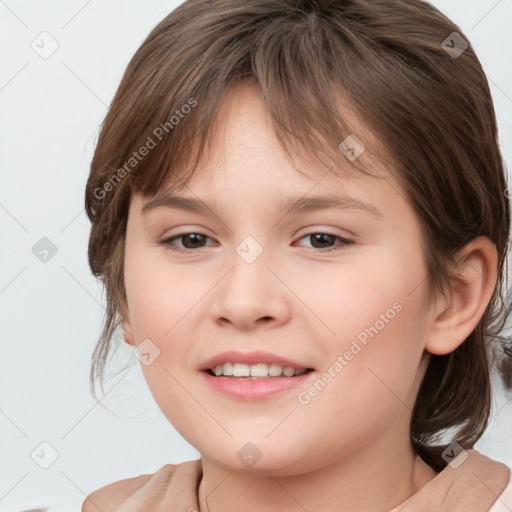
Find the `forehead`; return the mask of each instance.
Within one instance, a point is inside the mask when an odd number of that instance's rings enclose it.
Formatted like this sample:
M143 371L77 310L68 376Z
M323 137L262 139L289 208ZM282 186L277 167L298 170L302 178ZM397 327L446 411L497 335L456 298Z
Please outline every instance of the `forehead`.
M273 124L258 87L250 82L230 88L221 103L212 133L211 145L206 148L195 172L184 187L177 186L182 175L175 169L169 173L163 187L153 196L144 198L146 204L158 202L163 196L175 195L193 197L192 191L200 192L202 196L222 196L236 194L248 198L260 195L275 196L279 200L289 195L289 201L281 200L279 209L287 209L292 200L290 196L305 195L310 190L316 194L344 195L353 187L361 191L364 184L369 191L372 181L379 180L391 181L393 190L398 191L399 187L385 164L379 159L383 155L389 159L380 142L366 125L358 119L341 95L340 109L350 124L357 132L340 141L340 148L334 148L337 158L334 166L328 167L305 145L292 140L292 158L287 155L275 133ZM354 166L359 163L365 168L370 169L373 176L366 175ZM352 159L355 150L358 163ZM326 153L331 152L333 148L326 148ZM302 207L307 207L303 200Z
M262 163L269 159L281 161L285 158L284 145L291 149L294 161L300 162L305 169L326 171L307 140L299 140L295 137L303 137L302 131L304 127L291 127L293 133L280 140L277 128L282 124L287 124L285 119L276 120L272 118L258 86L250 81L230 87L219 108L212 135L211 151L207 157L209 163L218 162L224 159L248 161L252 158ZM339 135L335 148L331 143L324 142L321 146L321 152L334 157L334 164L338 173L359 175L356 171L357 163L364 161L363 165L376 164L378 158L390 160L387 151L372 129L357 115L343 92L337 87L337 95L339 107L338 118L348 132ZM317 130L313 126L305 127L310 136L319 136Z

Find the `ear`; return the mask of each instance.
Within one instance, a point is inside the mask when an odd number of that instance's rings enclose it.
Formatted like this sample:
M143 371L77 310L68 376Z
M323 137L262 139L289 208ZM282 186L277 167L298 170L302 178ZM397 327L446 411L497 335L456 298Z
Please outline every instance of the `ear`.
M133 331L130 323L128 318L128 320L122 320L121 324L123 331L124 339L127 344L135 346Z
M457 280L453 283L450 295L437 300L434 309L434 319L429 331L425 348L428 352L438 355L444 355L453 351L462 344L475 328L483 315L493 293L497 280L497 267L498 257L495 245L488 237L480 236L463 247L458 253Z

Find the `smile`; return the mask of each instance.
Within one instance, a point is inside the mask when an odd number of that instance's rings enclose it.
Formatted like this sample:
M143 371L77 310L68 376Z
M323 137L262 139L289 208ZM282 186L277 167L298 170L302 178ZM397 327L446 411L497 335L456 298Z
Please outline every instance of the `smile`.
M226 362L227 363L216 365L215 367L208 370L211 375L238 378L256 379L263 378L274 378L283 376L288 377L292 377L304 374L309 370L305 368L297 369L290 367L284 367L276 363L269 364L261 363L251 365L247 364Z

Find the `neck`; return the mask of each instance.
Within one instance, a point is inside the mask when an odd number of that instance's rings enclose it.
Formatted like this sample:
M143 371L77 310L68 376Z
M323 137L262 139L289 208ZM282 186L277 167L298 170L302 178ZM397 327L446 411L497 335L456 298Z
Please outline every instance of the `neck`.
M241 510L248 512L258 512L263 509L284 512L295 512L300 509L307 510L322 510L326 512L368 512L378 510L390 510L404 502L437 475L414 451L412 446L409 442L400 449L389 450L390 443L385 451L374 447L337 460L305 474L273 477L272 471L267 471L265 476L246 473L236 473L223 468L207 458L202 457L203 474L199 487L200 512L233 512Z

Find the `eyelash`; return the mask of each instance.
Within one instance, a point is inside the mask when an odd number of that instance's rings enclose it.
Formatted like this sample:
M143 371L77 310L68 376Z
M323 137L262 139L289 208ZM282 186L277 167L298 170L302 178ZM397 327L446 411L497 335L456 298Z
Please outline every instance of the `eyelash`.
M341 242L342 246L339 248L331 248L325 249L309 248L315 251L322 253L342 250L351 246L355 244L354 240L350 240L335 234L326 232L313 232L302 236L299 240L313 235L320 234L331 236L337 239ZM207 238L211 238L201 233L195 232L190 232L186 233L182 233L163 240L157 243L160 245L167 246L170 250L178 252L187 253L193 252L202 248L192 249L183 249L172 245L172 242L177 239L193 234L202 236Z

